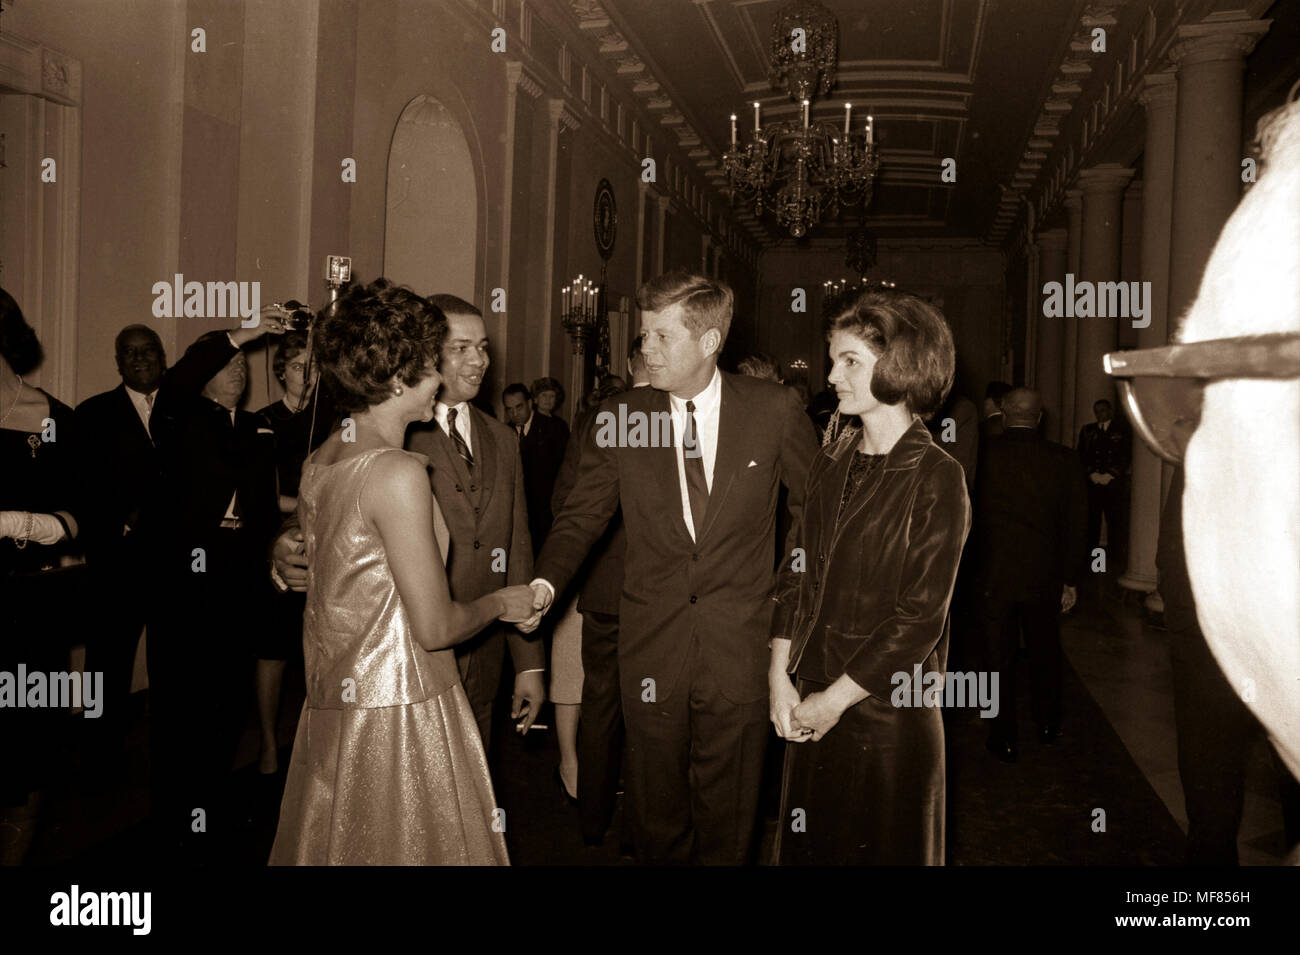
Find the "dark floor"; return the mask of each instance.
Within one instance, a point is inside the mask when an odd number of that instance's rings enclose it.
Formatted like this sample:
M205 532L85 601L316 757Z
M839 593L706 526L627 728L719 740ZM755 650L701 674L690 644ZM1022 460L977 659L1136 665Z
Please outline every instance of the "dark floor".
M971 711L948 713L948 860L951 865L1174 865L1181 860L1184 825L1175 770L1171 791L1167 768L1174 743L1172 714L1159 668L1167 666L1162 634L1143 624L1139 610L1124 604L1112 589L1106 598L1082 606L1066 624L1065 731L1057 746L1042 746L1033 737L1033 723L1022 724L1019 763L1003 765L983 749L987 726ZM87 720L69 718L68 744L60 759L57 778L47 791L29 864L119 865L148 851L147 723L144 694L137 694L126 751L106 772L98 770L88 749ZM498 803L505 809L511 862L522 865L631 865L619 850L619 817L603 849L585 848L578 832L576 810L563 801L553 774L558 758L553 732L541 730L524 739L511 732L498 732L491 759ZM225 861L232 865L263 866L273 840L279 794L302 694L300 673L285 680L299 692L285 694L280 777L260 777L256 770L256 730L251 716L233 781L245 823L226 845ZM1254 759L1242 839L1242 863L1273 864L1281 857L1280 814L1267 801L1266 759ZM756 856L766 862L777 822L776 786L781 744L773 737L770 779L764 794L765 826ZM1028 713L1027 679L1020 679L1021 712ZM1141 689L1133 692L1129 683L1140 672ZM548 708L540 721L555 726ZM511 722L505 717L496 724L508 730Z

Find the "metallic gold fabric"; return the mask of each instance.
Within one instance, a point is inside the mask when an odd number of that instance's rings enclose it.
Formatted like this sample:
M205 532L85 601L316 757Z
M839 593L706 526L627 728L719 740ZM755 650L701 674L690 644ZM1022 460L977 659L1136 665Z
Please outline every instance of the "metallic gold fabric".
M503 834L492 830L495 799L475 719L461 685L452 649L428 653L415 641L377 533L360 515L360 494L370 468L380 453L410 453L394 449L375 449L330 465L305 464L298 505L311 569L303 631L307 694L295 741L271 864L420 864L509 864ZM435 500L435 532L445 562L446 527Z

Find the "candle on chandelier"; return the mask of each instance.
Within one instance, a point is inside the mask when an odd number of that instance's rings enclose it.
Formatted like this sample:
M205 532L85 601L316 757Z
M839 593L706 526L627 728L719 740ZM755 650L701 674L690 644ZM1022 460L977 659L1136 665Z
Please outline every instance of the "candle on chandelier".
M803 114L803 126L804 130L807 130L809 126L809 108L810 104L808 100L802 100Z
M846 102L845 106L844 129L844 134L847 139L850 133L851 107L851 104Z
M731 130L731 145L734 147L737 143L737 118L736 114L730 114Z
M866 121L866 141L867 145L872 145L874 140L873 135L873 117L868 114Z
M754 108L754 132L757 139L760 132L760 102L756 100L753 104Z

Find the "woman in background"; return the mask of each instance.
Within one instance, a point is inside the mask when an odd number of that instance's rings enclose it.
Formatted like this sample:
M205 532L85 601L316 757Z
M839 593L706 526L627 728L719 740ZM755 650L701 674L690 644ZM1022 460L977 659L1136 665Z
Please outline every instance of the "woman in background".
M970 509L962 467L934 444L921 418L939 407L952 383L955 359L952 336L940 312L919 298L896 291L864 292L830 319L831 383L839 397L839 414L862 422L822 449L810 469L802 519L794 530L808 568L784 562L777 585L769 672L771 717L779 735L794 743L785 754L780 818L789 820L794 807L805 811L806 831L778 831L776 851L779 864L943 864L945 772L942 712L938 706L914 706L911 685L917 666L925 674L946 672L948 609L961 551L970 525ZM906 680L906 695L896 695L898 674Z
M16 675L21 664L30 672L65 672L75 619L66 610L78 603L70 589L77 574L60 570L79 529L72 513L79 480L73 454L72 409L21 377L41 365L42 347L14 299L0 288L0 616L0 671ZM22 865L35 834L41 792L53 746L51 729L60 711L52 707L33 708L8 706L0 708L0 738L4 744L0 762L0 865Z
M427 458L402 450L409 423L432 420L439 385L438 359L447 321L439 310L409 290L380 279L365 287L353 287L327 312L319 330L318 353L327 382L355 424L355 440L345 442L337 431L305 462L298 507L310 570L303 640L308 694L298 726L270 864L508 864L485 756L472 710L462 687L452 648L496 618L534 626L531 588L507 587L465 604L451 601L444 565L449 535L430 489Z
M273 373L285 391L285 396L260 410L275 434L280 511L287 514L296 511L300 472L308 453L320 446L335 426L337 415L327 389L318 389L319 364L311 360L305 332L294 330L285 334L276 345L272 360ZM278 742L276 732L282 693L283 676L288 659L300 659L305 594L291 590L276 594L270 602L271 617L257 648L256 690L261 742L258 771L265 776L278 773ZM298 312L294 315L310 318L310 313Z

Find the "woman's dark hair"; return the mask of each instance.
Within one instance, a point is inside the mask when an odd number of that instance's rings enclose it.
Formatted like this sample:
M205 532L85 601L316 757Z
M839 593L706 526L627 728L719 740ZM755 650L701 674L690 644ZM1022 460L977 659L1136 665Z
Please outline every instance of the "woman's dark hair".
M556 396L556 403L557 407L563 405L565 394L563 387L558 380L552 377L542 377L533 382L530 390L533 398L535 399L541 391L552 391Z
M304 352L307 346L307 337L305 333L297 331L289 331L280 340L275 349L272 361L273 372L277 380L283 381L286 367L290 359Z
M41 364L43 357L43 350L35 331L27 323L16 301L4 289L0 287L0 353L15 374L22 375L30 372Z
M427 377L430 362L437 368L448 323L442 311L412 291L381 277L366 285L350 285L335 303L325 310L317 331L316 354L327 382L339 405L346 411L362 411L389 398L390 382L393 377L411 386Z
M846 331L865 342L877 359L871 382L871 393L882 403L891 405L903 402L912 413L927 416L941 405L952 384L955 367L955 352L952 334L940 311L920 298L904 292L885 289L864 292L829 317L827 339L836 331Z

